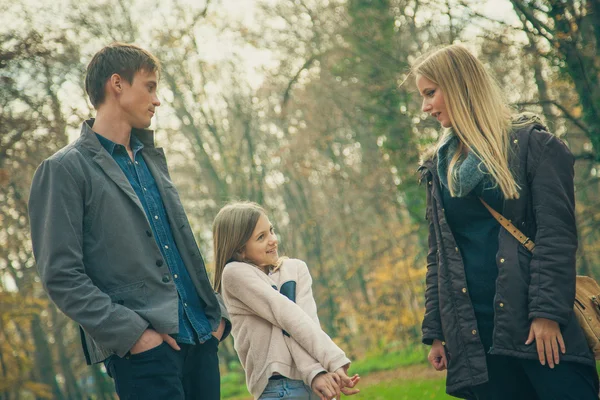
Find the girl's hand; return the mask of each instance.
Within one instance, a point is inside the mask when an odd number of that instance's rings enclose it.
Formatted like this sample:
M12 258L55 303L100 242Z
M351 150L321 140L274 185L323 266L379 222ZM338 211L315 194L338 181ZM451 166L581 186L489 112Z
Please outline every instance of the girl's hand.
M339 379L336 374L323 372L315 377L311 383L311 387L314 393L319 396L320 400L327 400L340 399L340 387L336 380L340 380Z
M342 393L348 396L353 395L361 391L358 389L354 389L355 385L361 380L358 374L356 374L350 378L347 374L348 369L351 364L347 364L342 367L338 369L334 372L339 378L340 382L341 390Z
M535 340L540 363L544 366L547 360L549 367L553 369L555 364L559 364L559 348L563 355L566 351L565 345L559 325L556 321L544 318L534 318L531 324L529 336L525 344L527 345L531 344Z
M444 346L440 340L434 339L431 349L428 356L428 360L431 365L438 371L444 371L447 367L447 360L445 351Z

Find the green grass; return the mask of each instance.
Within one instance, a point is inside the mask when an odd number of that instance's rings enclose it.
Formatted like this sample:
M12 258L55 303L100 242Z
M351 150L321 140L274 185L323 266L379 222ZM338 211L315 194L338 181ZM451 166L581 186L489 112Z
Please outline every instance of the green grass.
M412 346L400 351L368 356L364 359L353 362L350 369L350 373L359 373L361 377L373 372L392 370L407 366L426 363L427 355L424 351L424 346Z
M221 377L221 398L226 399L232 399L237 397L248 398L249 396L248 391L246 387L245 381L245 377L243 371L232 371Z
M441 380L421 380L397 382L383 382L362 388L360 394L357 395L356 399L383 400L445 400L456 399L445 394L445 383L442 378ZM240 399L248 399L252 397L247 394L232 398L223 396L224 399L233 400ZM353 397L345 397L344 398L350 399Z
M359 373L363 378L369 374L379 371L393 370L412 365L426 363L426 355L422 346L411 346L401 351L372 355L352 363L350 373ZM405 382L401 384L393 385L393 382L378 384L361 390L361 393L377 393L378 396L380 389L384 393L388 393L388 397L373 397L362 394L360 398L376 399L392 399L396 400L404 398L409 399L421 398L413 396L420 394L426 388L430 388L432 383L442 388L437 392L444 393L444 382L443 381L425 381ZM221 397L228 400L246 399L250 397L245 386L245 380L243 370L229 372L221 378ZM394 390L398 390L399 387L406 392L408 397L394 397ZM433 399L448 397L431 397ZM429 397L423 397L423 399L429 399Z
M383 382L374 385L361 388L361 393L357 395L360 398L372 400L412 400L416 399L423 400L443 400L456 399L445 394L445 383L442 378L441 380L420 380L397 382Z
M445 379L424 380L420 379L409 381L392 381L382 382L369 386L360 384L361 392L356 399L383 400L445 400L456 399L445 394ZM421 346L414 346L401 351L369 356L352 364L351 371L359 373L363 378L372 372L400 369L407 366L426 363L426 354ZM221 378L221 390L222 398L228 400L239 400L251 398L246 389L243 371L231 372ZM596 366L600 374L600 361ZM362 382L367 383L368 379Z

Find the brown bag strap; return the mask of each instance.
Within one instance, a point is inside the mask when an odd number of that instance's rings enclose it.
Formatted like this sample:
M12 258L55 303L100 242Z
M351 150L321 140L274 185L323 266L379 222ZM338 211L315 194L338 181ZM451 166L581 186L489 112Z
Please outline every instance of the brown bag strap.
M526 236L518 229L508 220L504 218L501 214L496 211L490 206L480 197L479 199L492 215L500 224L503 227L522 245L530 252L532 252L536 244Z

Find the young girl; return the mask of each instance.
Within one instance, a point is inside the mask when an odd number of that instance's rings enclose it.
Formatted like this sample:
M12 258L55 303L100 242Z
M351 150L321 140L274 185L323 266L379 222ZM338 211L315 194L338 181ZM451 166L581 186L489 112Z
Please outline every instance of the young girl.
M447 369L447 392L454 396L472 399L569 399L586 400L598 399L598 381L594 359L573 312L575 292L577 235L575 216L573 156L561 141L549 133L534 115L512 117L500 89L479 60L463 47L454 45L434 52L417 62L413 69L418 89L423 98L422 109L438 120L445 131L436 147L424 157L420 167L427 191L427 216L429 223L429 250L427 258L426 295L426 311L423 323L423 342L432 346L428 360L438 370ZM536 247L531 252L498 223L481 199L530 238Z
M346 375L351 361L320 327L311 287L311 278L306 264L300 260L280 258L278 254L278 241L273 227L262 208L254 203L242 202L228 205L221 209L214 221L213 232L216 265L215 272L215 290L222 294L231 319L235 348L246 374L247 387L255 399L281 398L303 400L314 399L329 400L340 397L340 392L349 395L358 393L358 389L353 389L359 378L357 374L351 378Z

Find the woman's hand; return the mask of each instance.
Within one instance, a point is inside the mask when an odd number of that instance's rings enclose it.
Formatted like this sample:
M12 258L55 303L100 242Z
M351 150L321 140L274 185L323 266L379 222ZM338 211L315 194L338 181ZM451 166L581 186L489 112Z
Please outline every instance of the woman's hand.
M438 371L444 371L447 367L447 360L445 351L444 346L440 340L435 339L432 344L431 349L428 356L428 360L431 365Z
M535 340L540 363L544 366L547 360L549 368L554 368L554 364L559 364L559 349L564 354L566 349L559 325L556 321L544 318L534 318L531 324L528 338L525 344L527 345L531 344Z
M340 385L338 384L339 378L336 374L323 372L318 375L313 379L311 383L311 387L314 393L319 396L320 400L325 400L340 399Z
M347 374L350 364L348 363L334 372L340 379L341 392L348 396L353 395L360 392L360 390L353 387L361 380L358 374L356 374L351 377L350 378Z

